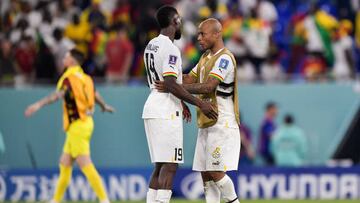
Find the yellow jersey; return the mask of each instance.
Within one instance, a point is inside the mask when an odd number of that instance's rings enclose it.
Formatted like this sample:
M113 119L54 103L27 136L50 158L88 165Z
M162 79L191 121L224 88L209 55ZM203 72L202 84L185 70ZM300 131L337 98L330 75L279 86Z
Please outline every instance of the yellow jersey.
M80 66L72 66L68 67L59 80L57 84L57 91L63 90L65 94L64 93L63 112L63 126L65 131L67 131L71 123L79 119L84 120L88 117L92 115L94 111L95 99L95 90L93 81L91 77L84 72Z

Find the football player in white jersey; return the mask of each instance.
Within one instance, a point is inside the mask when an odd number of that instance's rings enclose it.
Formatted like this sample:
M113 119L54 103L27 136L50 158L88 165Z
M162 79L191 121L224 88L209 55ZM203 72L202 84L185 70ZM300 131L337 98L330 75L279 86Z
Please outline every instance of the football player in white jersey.
M147 195L146 202L159 202L166 203L170 201L172 190L172 183L177 169L178 163L183 163L183 134L182 117L183 111L182 104L182 100L199 107L204 114L210 118L217 118L217 114L210 103L201 100L193 96L182 87L182 78L181 57L179 49L173 43L174 39L180 39L181 35L181 19L176 9L169 6L163 6L157 12L156 19L161 29L160 35L151 40L146 47L144 53L144 61L147 73L148 83L151 91L144 106L142 118L144 119L145 129L152 163L156 164L151 178ZM155 89L155 80L163 81L168 93L160 92Z
M206 51L201 58L198 64L192 70L190 74L184 75L184 83L183 87L192 94L206 95L215 92L217 102L218 116L215 124L211 126L199 128L197 141L194 158L193 170L201 172L204 185L205 197L207 203L220 203L221 197L227 202L239 203L232 180L226 175L226 171L237 170L241 143L239 130L238 115L236 112L237 100L233 99L237 96L236 89L236 66L235 61L231 53L225 48L222 37L222 26L218 20L211 18L200 23L198 31L198 40L202 49ZM156 88L160 91L168 91L166 87L161 81L157 81ZM207 72L208 76L204 77Z

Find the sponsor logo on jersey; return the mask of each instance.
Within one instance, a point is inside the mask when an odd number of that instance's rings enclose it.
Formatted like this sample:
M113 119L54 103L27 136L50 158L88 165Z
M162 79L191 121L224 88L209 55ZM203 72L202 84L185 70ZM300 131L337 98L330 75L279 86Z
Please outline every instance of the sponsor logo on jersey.
M217 166L220 165L220 161L215 161L217 162L212 162L212 166L213 165Z
M224 69L226 70L229 63L230 62L226 59L221 59L219 64L219 68Z
M177 56L171 55L169 55L169 64L171 65L175 65L177 60Z

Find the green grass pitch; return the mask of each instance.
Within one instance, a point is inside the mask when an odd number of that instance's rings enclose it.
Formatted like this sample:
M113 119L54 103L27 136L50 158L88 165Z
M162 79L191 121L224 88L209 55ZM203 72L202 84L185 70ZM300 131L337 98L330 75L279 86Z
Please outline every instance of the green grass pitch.
M360 203L360 199L358 200L241 200L241 203ZM171 203L205 203L205 201L204 200L200 200L192 201L188 200L174 199L176 200L172 200ZM117 201L115 202L111 202L114 203L143 203L146 201ZM84 202L63 202L66 203L86 203ZM24 202L16 202L19 203L26 203ZM6 203L11 203L9 202L3 202ZM30 202L25 202L28 203Z
M239 202L244 203L360 203L360 200L353 201L347 200L326 200L328 201L322 200L323 201L317 200L242 200ZM205 200L192 201L188 200L174 200L170 202L173 203L205 203ZM140 201L138 202L128 202L131 203L142 203L145 201Z

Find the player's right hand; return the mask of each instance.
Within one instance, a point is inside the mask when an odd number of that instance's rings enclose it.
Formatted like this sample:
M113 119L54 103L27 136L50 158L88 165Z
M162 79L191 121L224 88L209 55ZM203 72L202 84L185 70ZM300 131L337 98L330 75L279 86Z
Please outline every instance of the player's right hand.
M102 112L106 112L113 113L115 112L115 108L107 104L106 104L101 108L102 110Z
M38 103L34 103L34 104L28 106L24 113L26 117L30 117L32 115L37 111L40 109L40 105Z
M156 80L155 83L155 88L160 92L164 93L168 93L168 92L165 87L164 82L165 81Z
M191 113L189 108L182 100L181 102L183 110L183 119L188 123L192 122L191 121Z
M218 115L218 114L213 107L211 103L207 102L202 102L199 107L200 109L208 118L213 119L217 119Z

